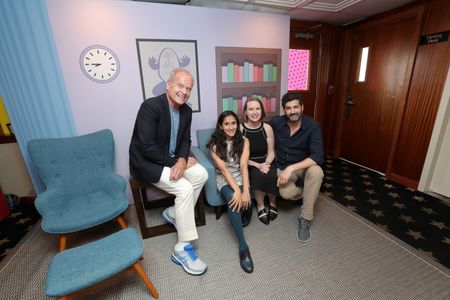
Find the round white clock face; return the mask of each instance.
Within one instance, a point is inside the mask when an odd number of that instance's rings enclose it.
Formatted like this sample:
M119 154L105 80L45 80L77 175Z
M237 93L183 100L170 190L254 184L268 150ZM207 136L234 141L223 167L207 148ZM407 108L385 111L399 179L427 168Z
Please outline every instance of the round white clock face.
M82 53L80 57L80 66L84 74L90 79L96 82L103 83L111 82L113 80L118 76L120 68L118 59L115 53L107 47L99 45L94 45L86 48Z

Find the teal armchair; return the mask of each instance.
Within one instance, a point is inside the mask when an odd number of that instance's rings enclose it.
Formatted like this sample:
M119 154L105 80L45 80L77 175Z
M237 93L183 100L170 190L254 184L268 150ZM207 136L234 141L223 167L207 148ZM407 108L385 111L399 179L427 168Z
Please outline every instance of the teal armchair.
M122 228L127 228L126 224L121 214L128 208L128 201L125 194L126 182L124 178L116 174L114 167L115 157L113 136L111 130L102 130L94 133L74 137L31 140L27 145L31 159L46 186L46 190L38 195L35 201L35 205L38 211L42 216L42 229L46 232L60 235L59 239L60 251L66 248L68 234L86 229L116 219Z
M222 209L224 204L218 191L217 192L216 177L216 169L209 152L209 150L206 146L210 139L212 134L215 129L211 128L209 129L200 129L196 131L198 147L191 147L191 151L194 156L199 163L207 170L208 174L208 179L204 187L205 191L205 196L208 204L214 207L216 215L216 219L219 219L222 212Z

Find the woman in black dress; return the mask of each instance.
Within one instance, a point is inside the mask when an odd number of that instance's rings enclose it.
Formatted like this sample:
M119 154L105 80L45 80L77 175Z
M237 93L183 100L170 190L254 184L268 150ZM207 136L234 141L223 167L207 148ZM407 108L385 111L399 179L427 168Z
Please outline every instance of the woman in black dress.
M277 189L276 185L277 179L275 162L274 134L270 125L262 121L265 116L264 108L260 100L255 97L249 97L244 106L243 111L243 120L242 129L243 135L249 139L250 143L249 175L250 179L250 186L253 192L256 202L258 217L261 222L267 225L278 217L278 210L276 206L276 195ZM269 206L267 210L264 201L265 195L267 195L269 200Z

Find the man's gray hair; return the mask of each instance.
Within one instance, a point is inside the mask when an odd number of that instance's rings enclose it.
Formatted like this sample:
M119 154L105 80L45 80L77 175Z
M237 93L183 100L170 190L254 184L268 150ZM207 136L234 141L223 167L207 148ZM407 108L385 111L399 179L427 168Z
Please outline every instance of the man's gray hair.
M172 83L177 73L182 72L183 72L189 75L192 79L193 85L195 84L194 79L192 75L187 69L180 68L176 68L172 70L167 81Z

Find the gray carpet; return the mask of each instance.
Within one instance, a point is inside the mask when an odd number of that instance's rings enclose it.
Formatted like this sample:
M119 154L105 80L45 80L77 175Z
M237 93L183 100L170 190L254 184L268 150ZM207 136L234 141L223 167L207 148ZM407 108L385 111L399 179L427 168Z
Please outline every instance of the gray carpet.
M312 227L312 238L307 244L301 243L296 238L298 209L288 203L280 203L280 217L268 226L258 222L254 213L252 223L244 229L255 265L255 272L247 275L239 266L237 243L232 235L226 214L219 220L215 220L212 208L207 207L206 219L207 225L199 228L200 239L196 243L200 257L208 264L208 271L202 276L190 276L170 260L170 253L176 240L176 233L144 240L145 251L143 265L160 294L160 299L395 299L450 299L450 271L389 234L374 227L333 201L321 196L316 204L316 215ZM38 226L0 269L0 299L45 299L44 286L48 263L57 252L57 238L42 231ZM125 271L106 281L84 290L77 299L152 299L144 285L133 271ZM87 237L91 240L119 229L114 222L97 229L74 235L69 246L85 242ZM126 217L131 226L138 228L134 208L130 206Z

